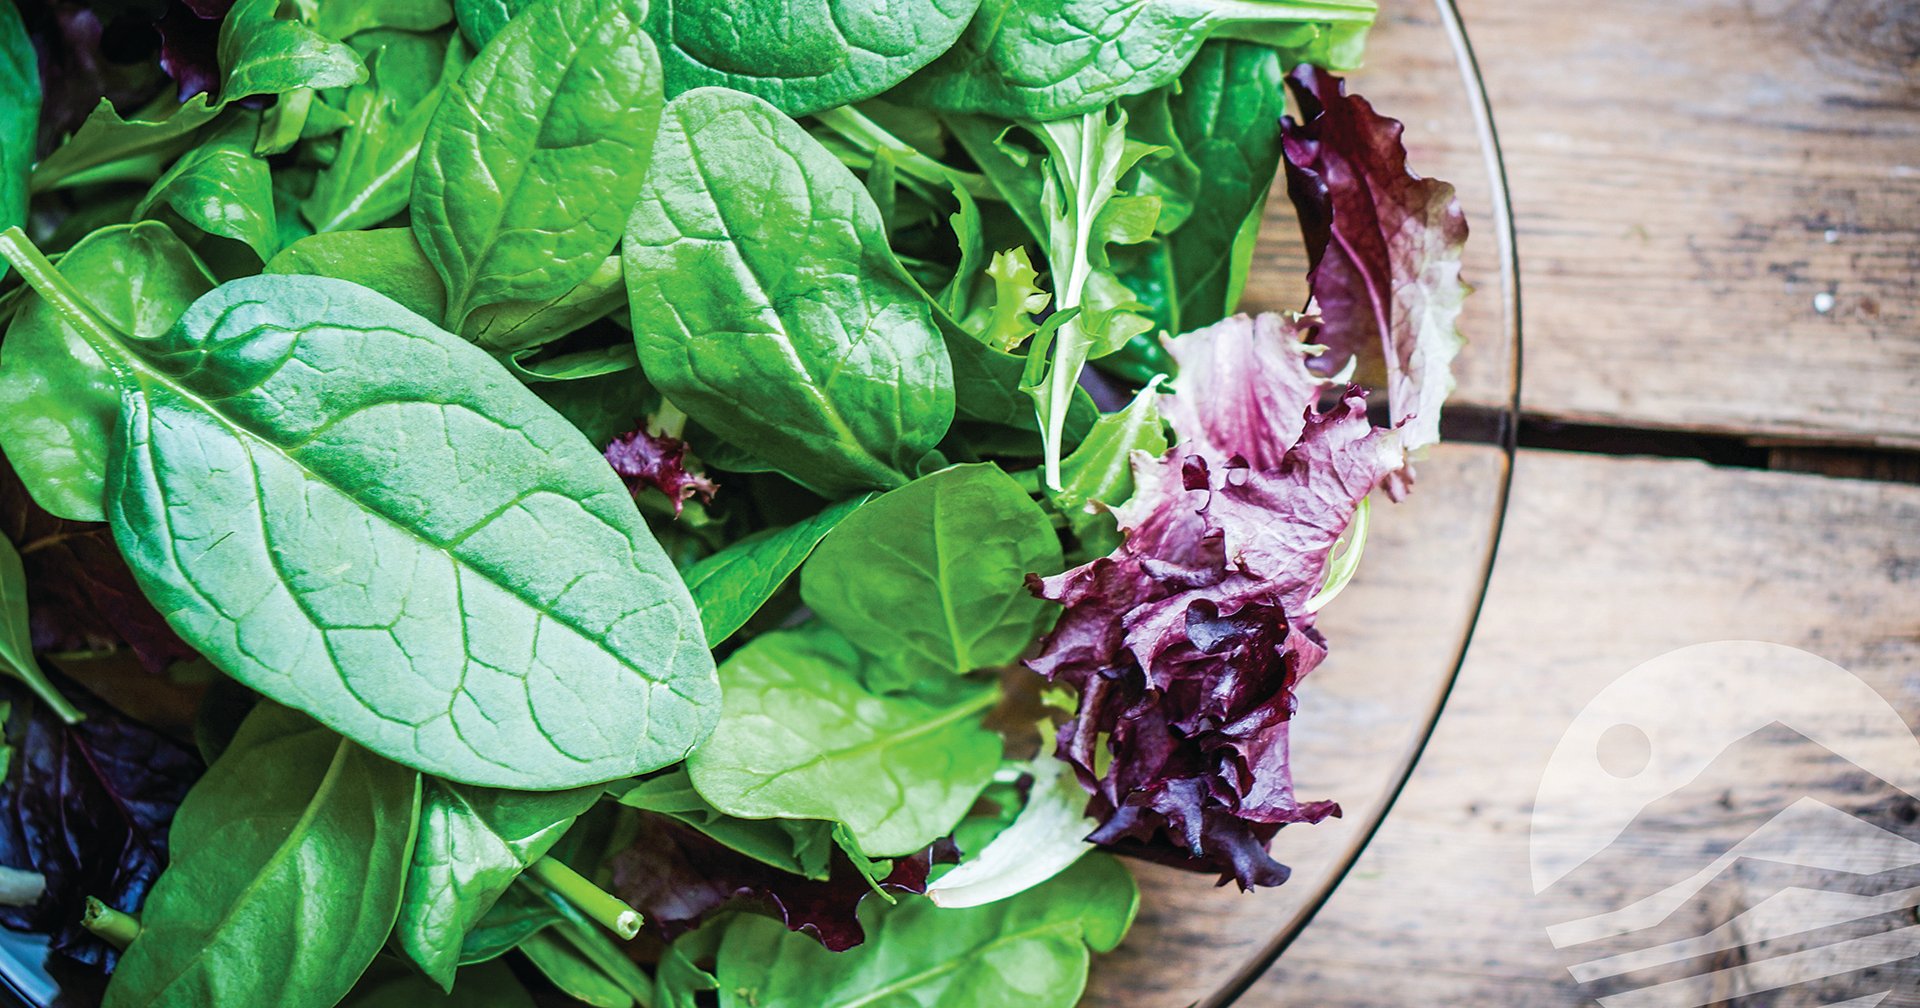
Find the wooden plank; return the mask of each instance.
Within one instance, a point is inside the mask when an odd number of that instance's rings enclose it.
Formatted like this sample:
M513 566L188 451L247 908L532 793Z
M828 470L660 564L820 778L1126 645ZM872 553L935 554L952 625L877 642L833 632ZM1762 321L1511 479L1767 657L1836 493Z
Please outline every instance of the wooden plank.
M1693 462L1525 451L1517 464L1514 501L1487 604L1458 687L1427 754L1378 838L1303 937L1243 1001L1255 1005L1379 1006L1392 1004L1591 1005L1598 989L1581 990L1566 970L1588 956L1554 949L1545 928L1570 918L1564 894L1535 897L1529 874L1529 816L1548 758L1573 719L1598 692L1642 662L1692 643L1745 638L1803 647L1836 663L1877 689L1912 726L1920 722L1920 610L1913 605L1920 558L1920 487L1774 472L1720 469ZM1631 834L1627 861L1598 859L1579 878L1576 903L1604 908L1622 905L1693 871L1799 796L1812 796L1901 836L1920 841L1920 803L1790 733L1765 737L1649 810L1658 828ZM1801 877L1757 862L1718 880L1674 917L1671 928L1697 935ZM1857 973L1835 979L1816 1001L1783 994L1769 1005L1830 1004L1863 982ZM1877 968L1910 993L1920 981L1920 960ZM1914 922L1911 907L1856 926L1885 928ZM1828 929L1805 941L1826 945L1847 934ZM1825 690L1803 697L1808 709L1832 702ZM1883 884L1920 885L1888 876Z
M1286 886L1250 894L1215 886L1213 878L1142 864L1132 865L1145 890L1140 920L1120 950L1097 961L1085 1005L1174 1006L1201 999L1246 967L1346 859L1361 824L1372 819L1391 776L1430 717L1442 678L1450 669L1484 578L1504 454L1487 446L1447 444L1421 463L1415 491L1401 504L1375 501L1370 539L1354 582L1322 613L1318 624L1331 643L1329 658L1302 686L1292 750L1298 793L1305 799L1333 798L1342 802L1345 818L1281 831L1274 853L1295 872Z

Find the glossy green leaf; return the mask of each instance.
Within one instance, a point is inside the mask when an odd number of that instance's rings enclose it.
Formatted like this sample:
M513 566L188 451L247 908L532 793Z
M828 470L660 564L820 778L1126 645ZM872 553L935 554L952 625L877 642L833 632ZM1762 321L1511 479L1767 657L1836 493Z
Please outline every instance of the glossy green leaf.
M460 951L459 964L463 967L493 960L516 948L529 936L566 919L550 902L535 892L531 886L523 882L508 889L479 920L466 937Z
M924 899L909 899L884 910L871 901L861 908L868 935L866 943L842 953L830 953L806 936L791 934L770 918L743 915L732 922L721 939L715 973L722 1008L816 1008L823 1005L936 1005L942 1008L1070 1008L1081 998L1090 951L1110 951L1125 933L1137 908L1138 891L1128 873L1110 856L1092 856L1044 885L1006 900L968 909L941 909Z
M428 58L431 50L418 46L383 48L368 58L370 80L348 91L344 109L348 123L336 155L318 174L311 192L300 204L301 214L319 232L368 228L388 220L406 208L411 193L413 170L426 131L443 94L457 79L467 60L464 45L446 45L438 67L438 85L423 94L410 94L403 78L422 76L420 67L409 65Z
M554 792L524 792L471 787L435 780L425 786L419 832L395 934L398 945L435 981L444 986L452 982L464 939L525 868L545 853L576 818L598 799L602 789L593 787Z
M981 0L913 0L876 6L844 0L748 0L719 4L704 0L655 0L646 27L659 44L670 96L704 86L723 86L759 96L793 117L856 102L885 92L952 46L972 17Z
M632 1008L637 1003L634 994L588 959L554 928L538 932L528 937L518 948L531 964L559 990L576 1002L597 1008Z
M776 530L767 530L737 541L686 570L683 576L700 612L709 646L716 646L742 627L780 588L808 557L822 538L872 497L861 495L826 508L814 517Z
M866 682L877 691L939 686L955 675L1012 662L1033 641L1048 607L1024 588L1027 574L1052 575L1064 567L1059 542L1044 512L1004 473L990 463L951 467L883 495L842 521L818 546L802 571L802 598L816 614L877 660L866 665Z
M1104 545L1110 548L1118 545L1116 525L1096 504L1118 508L1133 495L1133 462L1136 451L1157 459L1170 448L1158 407L1160 378L1151 379L1125 409L1102 417L1071 456L1062 461L1062 488L1049 494L1085 546ZM1105 553L1109 549L1090 549L1094 553Z
M715 681L692 601L619 482L589 442L484 353L358 285L316 277L263 276L234 281L201 298L169 333L153 341L123 341L87 317L69 287L12 231L0 246L43 295L53 297L122 373L125 396L109 467L107 518L140 584L183 637L232 676L275 699L303 709L377 752L444 777L487 786L558 789L634 775L676 760L705 735L715 715Z
M188 145L194 133L217 117L222 105L210 104L208 96L202 93L179 105L165 100L130 118L123 118L104 97L74 133L35 167L30 181L34 192L49 191L93 180L89 177L103 166L129 161L152 161L155 171Z
M637 782L618 797L623 805L668 816L704 834L732 850L782 870L811 879L824 880L829 876L831 855L834 848L834 824L820 820L782 818L742 819L726 815L707 802L693 786L687 770L681 768Z
M310 8L309 22L320 34L333 39L345 39L359 32L377 28L386 28L420 32L432 31L448 24L454 18L449 0L357 0L349 3L338 0L295 0L303 12Z
M224 103L255 95L278 94L302 87L318 90L354 85L366 80L366 69L353 49L322 35L298 20L281 20L276 16L281 0L237 0L223 21L217 45L218 58L226 79L220 95Z
M447 286L447 328L464 332L467 318L478 307L509 300L542 301L563 295L589 277L613 250L645 174L661 108L661 76L653 45L639 26L646 6L639 0L544 0L522 13L490 40L437 107L415 166L411 208L415 235Z
M1052 120L1090 112L1122 97L1143 93L1173 83L1209 35L1222 34L1249 37L1288 50L1298 60L1343 70L1356 64L1364 36L1375 15L1375 0L985 0L970 27L951 50L903 86L903 96L939 109L1013 119Z
M389 228L360 231L321 232L293 243L266 263L263 271L270 274L298 274L327 277L353 282L386 296L412 312L429 319L441 317L444 310L444 291L438 276L419 247L410 229Z
M862 684L862 656L846 639L819 623L758 637L734 654L721 668L724 712L713 736L688 756L687 769L700 795L726 814L746 818L784 817L844 822L861 849L881 858L918 851L953 828L998 767L1001 738L982 724L983 713L998 699L998 690L988 684L941 705L908 697L875 695Z
M70 724L81 720L82 715L46 677L34 655L30 629L26 578L21 558L12 542L0 535L0 672L13 677L26 685L63 720ZM0 776L3 776L5 758L0 756ZM0 716L0 724L4 724L5 718Z
M13 0L0 0L0 229L24 225L27 219L29 183L41 104L41 89L36 55Z
M272 181L267 162L253 155L257 116L231 116L208 137L184 155L156 181L135 210L136 216L149 217L159 206L166 206L191 226L209 234L238 241L250 247L263 263L279 250Z
M451 992L444 991L431 980L398 959L380 957L341 1004L341 1008L535 1008L532 996L503 962L484 963L460 970Z
M124 954L108 988L104 1008L146 1006L266 1005L323 1008L339 1002L377 953L393 924L418 818L420 775L349 742L296 711L264 702L249 716L229 748L188 795L170 827L171 862L148 896L142 912L143 933Z
M551 297L536 301L512 300L486 305L471 312L462 335L488 350L505 355L546 344L611 313L627 302L621 256L609 256L576 285Z
M792 479L829 498L902 484L945 433L953 413L952 370L925 298L893 256L879 213L859 181L797 124L759 98L711 87L689 92L669 104L650 175L629 224L624 250L636 342L643 368L665 396L715 434L775 464Z
M461 30L471 44L477 47L484 46L507 25L511 18L532 4L533 0L454 0L455 13Z
M103 502L111 434L120 409L120 389L107 364L60 310L28 290L0 348L0 445L38 505L58 516L77 521L105 521ZM215 285L205 269L170 229L154 221L105 228L84 238L62 258L62 270L84 293L93 312L118 332L137 340L152 339L169 329L193 301Z

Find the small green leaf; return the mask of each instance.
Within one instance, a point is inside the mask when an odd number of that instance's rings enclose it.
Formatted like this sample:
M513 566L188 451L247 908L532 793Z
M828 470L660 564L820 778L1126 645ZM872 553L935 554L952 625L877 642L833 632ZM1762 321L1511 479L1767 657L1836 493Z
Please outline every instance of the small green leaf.
M408 228L386 228L363 231L324 232L296 241L266 263L265 274L301 274L349 281L379 292L412 312L432 320L444 314L444 291L439 278Z
M983 343L1002 351L1010 351L1034 332L1038 325L1030 317L1044 310L1051 296L1038 286L1038 276L1023 246L995 253L985 273L994 285L995 301L985 308L976 332Z
M425 785L420 826L395 933L397 944L442 988L452 982L463 942L503 892L558 840L572 822L598 799L602 789L594 787L555 792L524 792L471 787L435 780Z
M741 627L768 601L811 553L824 536L873 497L869 493L835 504L809 519L775 530L766 530L736 542L687 569L683 575L701 615L709 646L717 646Z
M150 217L158 205L165 205L189 225L204 232L244 243L265 263L278 249L273 187L268 163L253 154L258 118L251 115L229 117L202 142L190 150L156 181L135 210L136 217Z
M643 180L661 109L661 76L653 44L639 26L646 6L639 0L545 0L530 7L492 38L437 107L414 169L411 226L447 287L446 325L464 334L474 309L505 301L545 301L562 296L586 280L612 251Z
M708 430L774 464L789 477L828 498L900 485L944 435L953 414L951 366L923 295L894 257L877 209L859 181L800 126L761 99L717 87L682 94L668 106L652 172L630 220L624 250L636 343L644 370L667 397Z
M447 25L454 18L449 0L358 0L349 4L333 0L295 0L298 7L312 9L309 21L317 32L331 39L346 39L360 32L378 28L386 28L417 32L429 32Z
M170 830L171 862L150 893L142 911L143 932L122 957L106 993L104 1008L191 1008L219 1003L324 1008L339 1002L378 952L394 922L419 813L420 775L374 755L290 709L263 702L245 721L232 744L184 800Z
M981 0L906 0L878 7L849 0L736 0L727 4L704 0L655 0L646 28L659 43L670 96L708 85L726 87L758 96L792 117L868 99L890 89L955 44Z
M937 1005L943 1008L1071 1008L1082 995L1091 951L1111 951L1128 929L1138 905L1138 890L1124 868L1108 855L1086 857L1049 883L996 903L963 909L943 909L924 899L910 898L873 916L865 944L841 953L829 952L806 936L790 934L771 918L743 914L727 926L719 947L715 972L722 1008L813 1008L824 1005Z
M0 671L23 682L67 724L79 722L83 716L46 677L34 656L31 639L26 581L21 557L12 542L0 535ZM4 725L5 717L0 715L0 725Z
M1133 458L1137 451L1158 458L1170 447L1158 408L1160 376L1153 377L1124 409L1102 417L1072 455L1062 461L1062 489L1048 493L1088 552L1100 554L1119 544L1113 520L1094 504L1119 507L1133 495Z
M535 1001L505 963L490 962L463 969L458 974L450 994L400 960L382 955L341 1003L341 1008L534 1008Z
M276 15L281 0L238 0L222 23L217 46L218 57L226 77L220 99L226 104L250 96L279 94L303 87L317 90L355 85L366 79L366 68L351 48L324 36L299 21L279 20Z
M120 389L110 368L63 313L28 289L9 330L0 360L0 445L37 504L59 517L77 521L105 521L103 502L111 434L120 409ZM62 270L85 291L91 311L130 340L149 340L167 331L194 300L214 287L213 278L171 230L155 221L104 228L82 239L62 259Z
M370 79L346 92L345 113L348 123L335 157L317 175L312 191L300 204L301 213L317 232L342 231L372 227L405 210L411 191L414 165L427 129L443 93L452 86L466 64L467 50L457 43L447 46L438 67L438 84L423 95L412 95L400 84L389 85L388 77L423 77L419 67L407 64L426 58L416 47L385 47L369 57Z
M533 0L454 0L454 9L461 31L475 47L484 47L519 12L532 5Z
M536 969L559 990L576 1002L597 1008L634 1008L636 998L618 982L589 960L560 934L558 928L551 928L531 935L518 946L519 950Z
M27 219L29 186L41 104L41 88L36 55L13 0L0 0L0 229L24 225Z
M730 849L787 872L816 880L825 880L829 875L836 825L827 821L789 818L739 819L722 813L699 795L684 767L637 782L617 798L621 804L668 816L710 837Z
M1031 643L1050 607L1024 588L1028 574L1051 575L1064 566L1058 540L1045 514L1011 478L989 463L951 467L883 495L846 519L824 538L802 570L802 598L815 613L876 660L865 668L868 686L881 691L922 688L937 696L954 676L1011 662Z
M155 172L188 146L194 133L215 118L223 106L211 103L208 96L200 93L181 105L166 99L125 120L104 97L72 135L35 167L30 183L35 193L86 183L102 167L130 161L154 165Z
M998 689L987 684L942 706L908 697L875 695L862 686L862 657L847 640L821 624L760 636L733 655L722 667L724 713L714 735L688 756L688 771L701 796L726 814L746 818L784 817L844 822L861 849L882 857L908 854L949 833L997 769L1002 748L999 736L981 724L983 712L998 699Z

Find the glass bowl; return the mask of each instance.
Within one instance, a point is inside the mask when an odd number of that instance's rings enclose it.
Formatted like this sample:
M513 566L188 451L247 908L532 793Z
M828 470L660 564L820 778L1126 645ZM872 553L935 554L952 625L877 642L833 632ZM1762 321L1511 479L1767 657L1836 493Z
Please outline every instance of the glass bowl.
M1469 343L1454 366L1459 383L1442 428L1448 440L1419 461L1415 490L1401 504L1377 501L1360 573L1317 623L1332 644L1329 658L1301 686L1291 745L1297 790L1302 799L1334 798L1344 807L1342 818L1281 830L1273 853L1294 872L1285 886L1252 894L1215 886L1211 877L1129 860L1143 891L1139 920L1119 950L1096 959L1083 1004L1127 1008L1221 1008L1232 1003L1284 952L1346 875L1393 803L1444 707L1485 593L1506 504L1519 392L1519 292L1512 230L1497 142L1470 47L1451 0L1387 0L1368 48L1368 68L1349 77L1349 92L1365 95L1381 113L1403 120L1413 170L1455 183L1473 231L1465 253L1465 275L1476 287L1460 321ZM1276 187L1242 307L1245 311L1298 310L1305 301L1307 265L1290 204ZM39 1008L98 1003L98 991L63 990L44 968L45 940L0 929L0 1008ZM94 669L86 684L112 702L114 686L142 690L145 676Z
M1403 120L1412 170L1455 183L1471 227L1463 272L1475 288L1459 324L1469 341L1455 365L1458 384L1442 426L1447 439L1417 464L1417 485L1402 503L1375 500L1369 539L1354 581L1320 615L1318 625L1330 642L1330 656L1302 685L1292 733L1292 764L1301 800L1337 799L1342 818L1281 829L1272 850L1294 873L1282 887L1246 895L1207 876L1130 861L1143 892L1139 920L1118 951L1096 959L1084 1004L1115 1008L1219 1008L1234 1003L1306 927L1352 866L1393 804L1444 707L1470 637L1490 573L1506 505L1518 408L1520 337L1515 245L1496 136L1467 37L1451 0L1386 0L1368 46L1367 67L1349 77L1348 91L1366 96L1380 113ZM1305 301L1307 265L1290 204L1276 187L1242 309L1298 310Z

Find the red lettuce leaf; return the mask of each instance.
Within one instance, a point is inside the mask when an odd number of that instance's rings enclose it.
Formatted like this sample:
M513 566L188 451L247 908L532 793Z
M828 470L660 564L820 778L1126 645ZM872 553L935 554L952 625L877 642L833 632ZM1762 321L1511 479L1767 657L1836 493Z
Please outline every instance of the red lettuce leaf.
M79 925L86 897L93 896L122 911L137 912L152 884L167 863L167 834L178 804L205 768L191 750L74 689L63 690L86 717L69 726L24 691L11 689L13 706L7 734L14 750L4 789L0 789L0 864L43 874L47 891L31 907L0 907L0 923L10 928L50 935L53 949L76 961L111 971L118 953Z
M1330 350L1314 364L1317 372L1330 375L1357 357L1364 379L1385 379L1391 425L1401 430L1405 449L1413 451L1439 441L1440 406L1454 385L1449 366L1463 343L1455 324L1468 288L1460 279L1460 259L1468 228L1452 184L1416 176L1407 169L1402 123L1377 114L1364 97L1346 94L1342 79L1306 64L1289 75L1288 82L1302 111L1303 121L1283 120L1283 140L1289 195L1297 208L1310 259L1311 303L1322 319L1315 338Z
M657 489L668 497L676 515L680 513L686 500L697 495L705 502L711 503L718 486L702 473L690 472L686 466L687 443L676 437L650 434L642 427L612 439L603 455L636 496L648 488Z
M874 891L867 879L842 852L834 851L830 877L820 881L789 873L732 850L691 827L658 813L640 812L640 831L632 844L611 858L615 894L642 913L647 926L669 941L697 927L708 916L737 899L765 910L793 931L810 935L831 951L842 951L863 943L865 935L856 913L861 900ZM892 872L878 884L894 892L924 894L940 844L894 861Z
M1339 814L1332 802L1299 802L1293 793L1287 746L1296 685L1326 654L1306 606L1324 578L1328 557L1367 493L1403 464L1397 433L1371 427L1362 390L1350 387L1324 412L1316 404L1326 385L1310 376L1295 324L1278 315L1251 319L1243 314L1169 342L1183 369L1163 409L1181 440L1163 458L1136 458L1134 498L1115 513L1125 539L1115 552L1052 578L1030 578L1032 591L1067 607L1029 667L1078 689L1080 705L1062 732L1058 751L1093 795L1087 813L1102 823L1089 839L1127 853L1236 880L1244 888L1280 884L1287 872L1265 852L1278 827Z
M27 582L32 644L36 651L100 651L126 646L149 672L163 673L173 662L197 657L195 652L179 638L139 590L106 524L66 521L38 508L11 467L0 457L0 534L12 541L20 552Z

